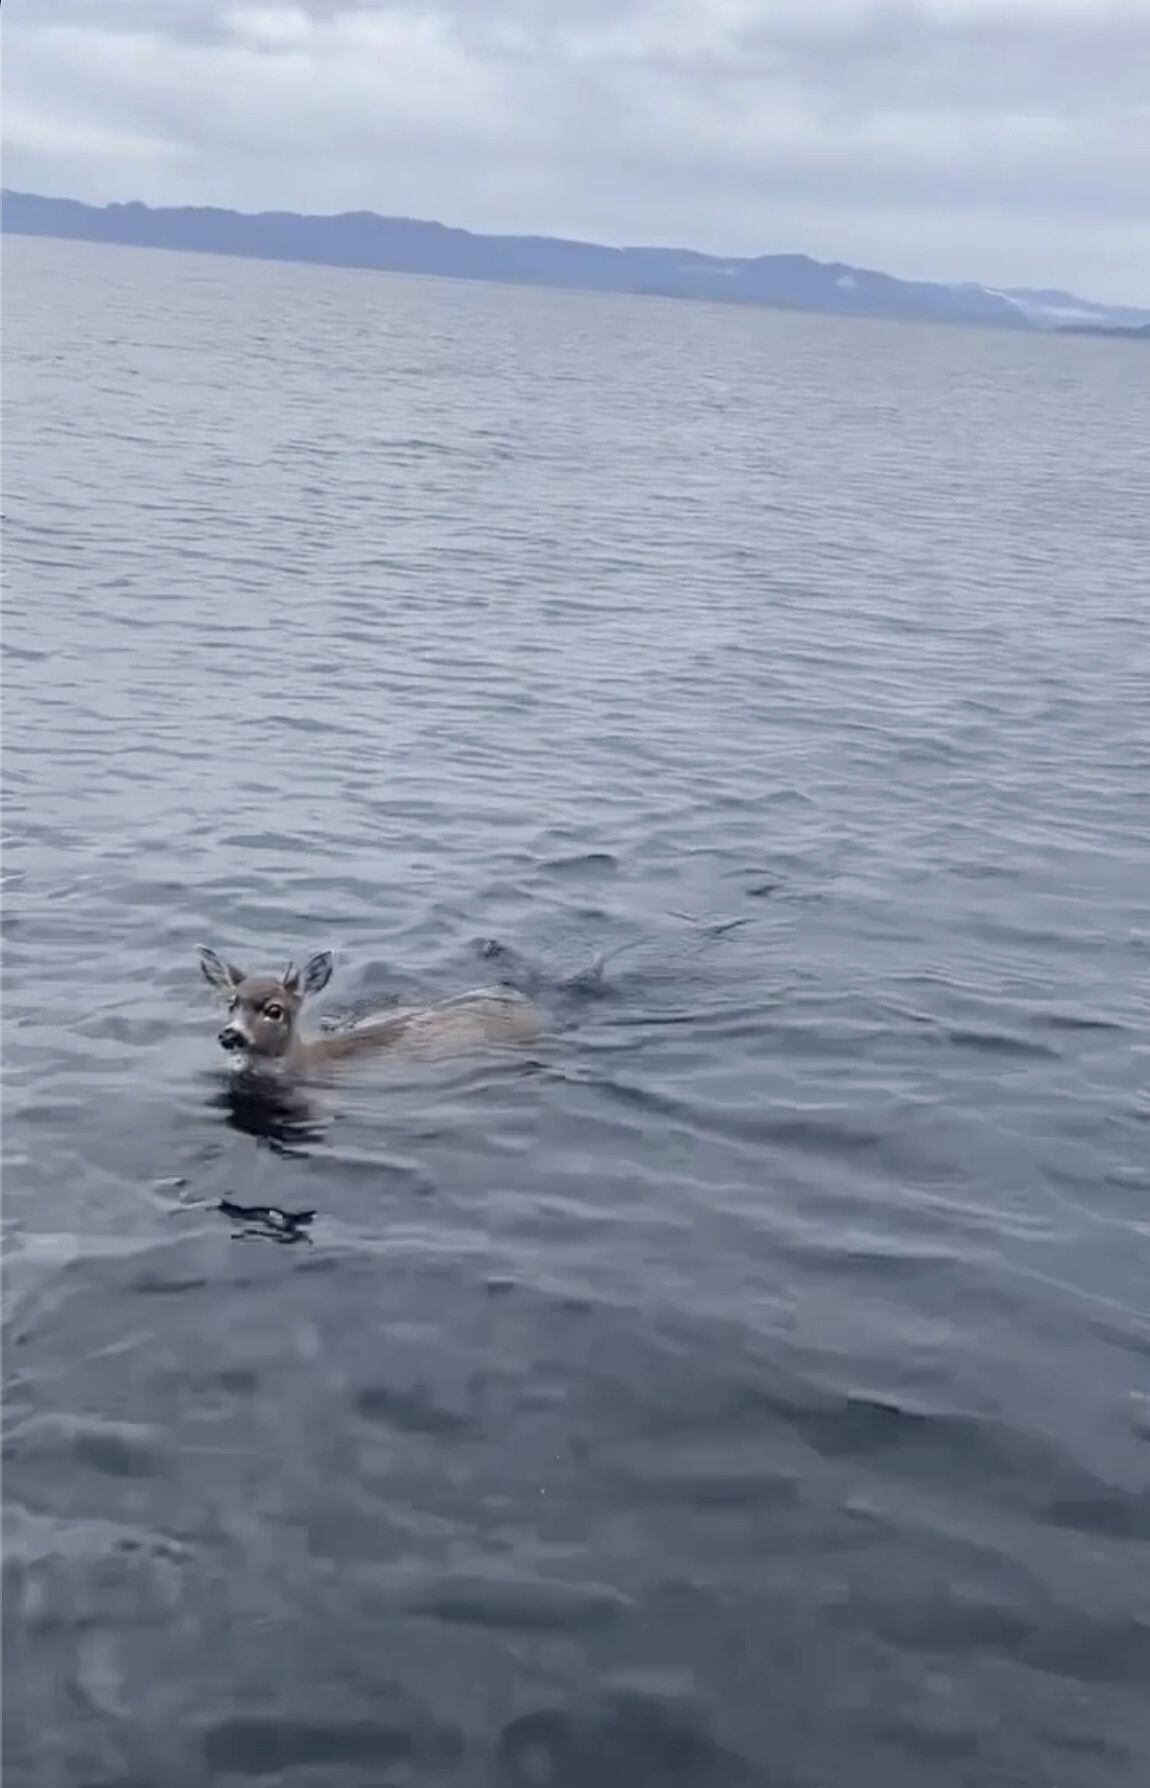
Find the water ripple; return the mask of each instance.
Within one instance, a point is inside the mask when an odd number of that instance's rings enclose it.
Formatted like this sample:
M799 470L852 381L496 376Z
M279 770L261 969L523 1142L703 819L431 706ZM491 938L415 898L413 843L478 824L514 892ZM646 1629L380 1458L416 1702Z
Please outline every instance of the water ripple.
M581 1788L1127 1786L1146 1774L1148 1352L1146 1110L1150 913L1147 391L1123 345L863 324L14 241L6 253L5 982L6 1770L16 1788L236 1782ZM524 1060L376 1067L331 1090L262 1094L222 1074L194 947L204 941L255 967L335 946L330 1023L499 979L530 993L546 1016L544 1045ZM236 1207L316 1213L298 1248Z

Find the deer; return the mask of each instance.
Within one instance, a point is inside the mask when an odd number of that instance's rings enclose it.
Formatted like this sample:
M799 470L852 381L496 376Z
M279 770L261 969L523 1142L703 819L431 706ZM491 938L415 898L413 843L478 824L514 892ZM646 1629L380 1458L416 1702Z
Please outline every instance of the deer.
M308 1077L373 1053L396 1052L405 1056L432 1057L460 1053L477 1047L531 1043L538 1035L538 1015L528 999L507 988L478 989L429 1005L400 1008L387 1016L341 1032L309 1039L300 1035L299 1022L304 1000L326 988L334 969L334 953L327 949L309 958L299 971L290 963L280 975L251 975L203 945L198 951L204 979L227 1003L228 1018L217 1039L239 1069Z

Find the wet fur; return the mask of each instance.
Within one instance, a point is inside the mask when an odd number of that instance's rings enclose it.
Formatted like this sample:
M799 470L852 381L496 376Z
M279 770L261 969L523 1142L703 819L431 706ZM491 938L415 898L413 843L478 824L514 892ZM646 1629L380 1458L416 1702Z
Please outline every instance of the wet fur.
M245 1039L235 1051L238 1065L300 1076L316 1075L369 1055L392 1053L410 1059L435 1059L479 1048L532 1042L538 1034L537 1014L529 1001L507 989L480 989L429 1005L399 1008L382 1019L309 1040L299 1036L298 1022L305 997L325 987L333 969L330 951L312 958L299 973L289 966L280 977L254 977L201 947L201 968L207 982L229 1001L229 1021L220 1034L222 1042L230 1032Z

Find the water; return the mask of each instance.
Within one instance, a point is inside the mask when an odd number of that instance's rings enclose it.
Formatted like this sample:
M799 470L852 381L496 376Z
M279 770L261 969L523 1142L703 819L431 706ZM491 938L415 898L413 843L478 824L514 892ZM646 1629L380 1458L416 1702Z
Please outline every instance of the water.
M455 285L8 239L6 243L6 1781L14 1788L187 1788L265 1780L293 1788L768 1788L1082 1788L1143 1782L1150 1757L1150 1189L1145 1102L1150 971L1150 515L1145 472L1150 386L1139 348ZM334 944L341 968L321 1007L357 1011L505 977L538 997L548 1038L527 1056L368 1070L305 1110L273 1111L229 1093L193 951L201 940L258 969ZM293 1247L218 1212L221 1197L317 1213Z

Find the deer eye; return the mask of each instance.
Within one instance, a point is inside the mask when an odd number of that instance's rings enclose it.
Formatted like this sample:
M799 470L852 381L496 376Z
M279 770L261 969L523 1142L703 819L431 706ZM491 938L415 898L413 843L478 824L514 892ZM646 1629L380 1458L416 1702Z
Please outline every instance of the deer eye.
M264 1016L269 1019L275 1021L281 1020L284 1016L283 1007L277 1003L272 1002L264 1007Z

